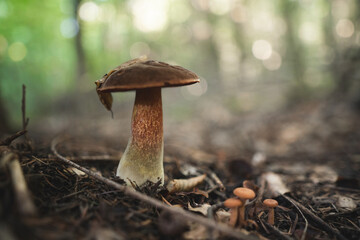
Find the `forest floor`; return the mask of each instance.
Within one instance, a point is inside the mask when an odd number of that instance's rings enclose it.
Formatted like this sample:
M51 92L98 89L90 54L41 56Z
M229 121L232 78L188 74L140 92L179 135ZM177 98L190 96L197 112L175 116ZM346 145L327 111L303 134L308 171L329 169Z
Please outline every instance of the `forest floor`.
M248 239L359 239L360 231L360 114L345 105L327 102L303 104L271 114L257 115L251 114L236 117L221 114L221 119L204 117L187 123L171 123L172 127L165 134L165 186L171 179L183 179L206 174L205 180L192 190L171 193L164 187L160 187L156 184L147 184L137 190L168 205L184 209L205 219L228 225L230 210L222 205L225 200L232 197L234 188L245 185L256 192L256 198L246 204L246 226L235 226L234 231L238 230L240 238L246 235ZM51 148L51 143L54 139L53 134L43 134L28 132L27 139L22 136L11 142L3 142L9 135L0 137L2 157L0 163L0 239L193 239L229 239L236 238L216 229L210 229L199 222L178 216L135 198L70 166L57 158ZM123 182L114 176L120 155L119 146L126 147L126 134L117 142L104 133L112 129L96 129L85 134L70 131L57 137L56 152L72 161L120 184ZM30 193L30 198L21 194L25 187L16 185L13 167L15 161L19 161ZM280 205L275 210L275 222L273 226L267 223L269 212L261 203L266 198L276 199ZM16 154L9 157L9 153Z

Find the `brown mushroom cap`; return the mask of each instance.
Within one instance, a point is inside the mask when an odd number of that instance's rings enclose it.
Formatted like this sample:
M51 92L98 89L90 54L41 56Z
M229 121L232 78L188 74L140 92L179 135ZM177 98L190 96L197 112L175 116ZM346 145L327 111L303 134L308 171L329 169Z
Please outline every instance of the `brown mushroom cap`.
M193 84L199 82L199 77L194 73L184 68L167 64L167 63L140 58L138 59L131 60L122 64L98 81L99 85L98 86L97 91L102 92L109 92L126 91L149 88L160 87L172 87Z
M242 199L253 199L255 196L255 192L252 190L248 188L240 187L235 189L234 188L233 194L237 196Z
M234 198L230 198L224 201L224 206L228 208L232 208L239 207L243 204L242 203L239 199Z
M271 208L274 208L278 206L278 202L276 200L272 199L265 199L263 202L264 205Z

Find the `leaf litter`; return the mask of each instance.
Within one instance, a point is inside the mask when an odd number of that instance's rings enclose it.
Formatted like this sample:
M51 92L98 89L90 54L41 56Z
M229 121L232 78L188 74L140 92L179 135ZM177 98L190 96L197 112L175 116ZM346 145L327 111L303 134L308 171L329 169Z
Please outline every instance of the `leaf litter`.
M307 126L304 132L298 131L302 124L300 110L266 119L268 123L257 129L248 129L255 140L262 143L258 149L250 145L239 147L240 153L218 149L212 150L189 148L185 145L169 147L165 161L165 170L167 183L174 179L188 179L204 174L205 179L187 189L172 192L156 183L148 183L135 189L174 208L181 208L203 217L227 224L230 210L221 205L228 198L233 197L232 190L243 185L256 190L257 197L246 204L247 226L238 230L250 235L255 239L358 239L360 232L359 148L360 136L357 115L351 117L345 130L335 129L326 135L320 126ZM37 214L32 216L23 216L16 204L9 170L5 167L0 168L0 218L1 237L5 236L9 239L215 239L227 239L232 238L220 232L211 230L198 222L190 221L133 198L114 188L90 177L79 170L57 160L45 139L42 143L39 139L32 143L33 149L26 146L22 141L16 140L11 143L6 141L7 149L19 155L21 166L32 198L37 209ZM113 176L121 153L114 150L117 146L100 144L109 140L97 135L96 142L80 137L62 142L57 149L61 154L100 175L121 184L125 183L120 179ZM275 210L275 223L272 227L267 222L268 211L261 203L264 198L275 198L280 204ZM331 120L327 127L337 124L336 120ZM307 111L322 111L317 108ZM350 137L352 141L345 144ZM3 147L1 160L5 151ZM312 148L312 144L319 147Z

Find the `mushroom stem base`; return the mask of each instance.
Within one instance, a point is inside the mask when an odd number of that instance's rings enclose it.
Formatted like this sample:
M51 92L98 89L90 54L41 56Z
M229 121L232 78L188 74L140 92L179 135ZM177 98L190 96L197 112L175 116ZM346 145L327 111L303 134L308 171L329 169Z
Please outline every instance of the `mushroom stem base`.
M130 181L134 182L139 186L146 182L148 180L154 182L161 180L163 185L164 181L163 158L163 120L162 111L161 88L153 88L149 89L137 90L136 95L131 124L132 130L132 134L125 151L120 161L116 175L123 178L129 185Z

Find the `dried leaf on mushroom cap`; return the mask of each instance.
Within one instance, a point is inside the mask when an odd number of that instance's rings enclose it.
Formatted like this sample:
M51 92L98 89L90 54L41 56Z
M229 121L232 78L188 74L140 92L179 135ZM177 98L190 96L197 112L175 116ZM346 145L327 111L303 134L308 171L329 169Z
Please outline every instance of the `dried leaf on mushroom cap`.
M112 93L103 93L99 91L97 91L98 96L101 102L105 108L111 112L112 116L113 116L112 108L113 98L111 94ZM95 81L96 86L96 90L100 88L105 79L103 79L109 75L107 74L105 74L103 78L99 80Z

